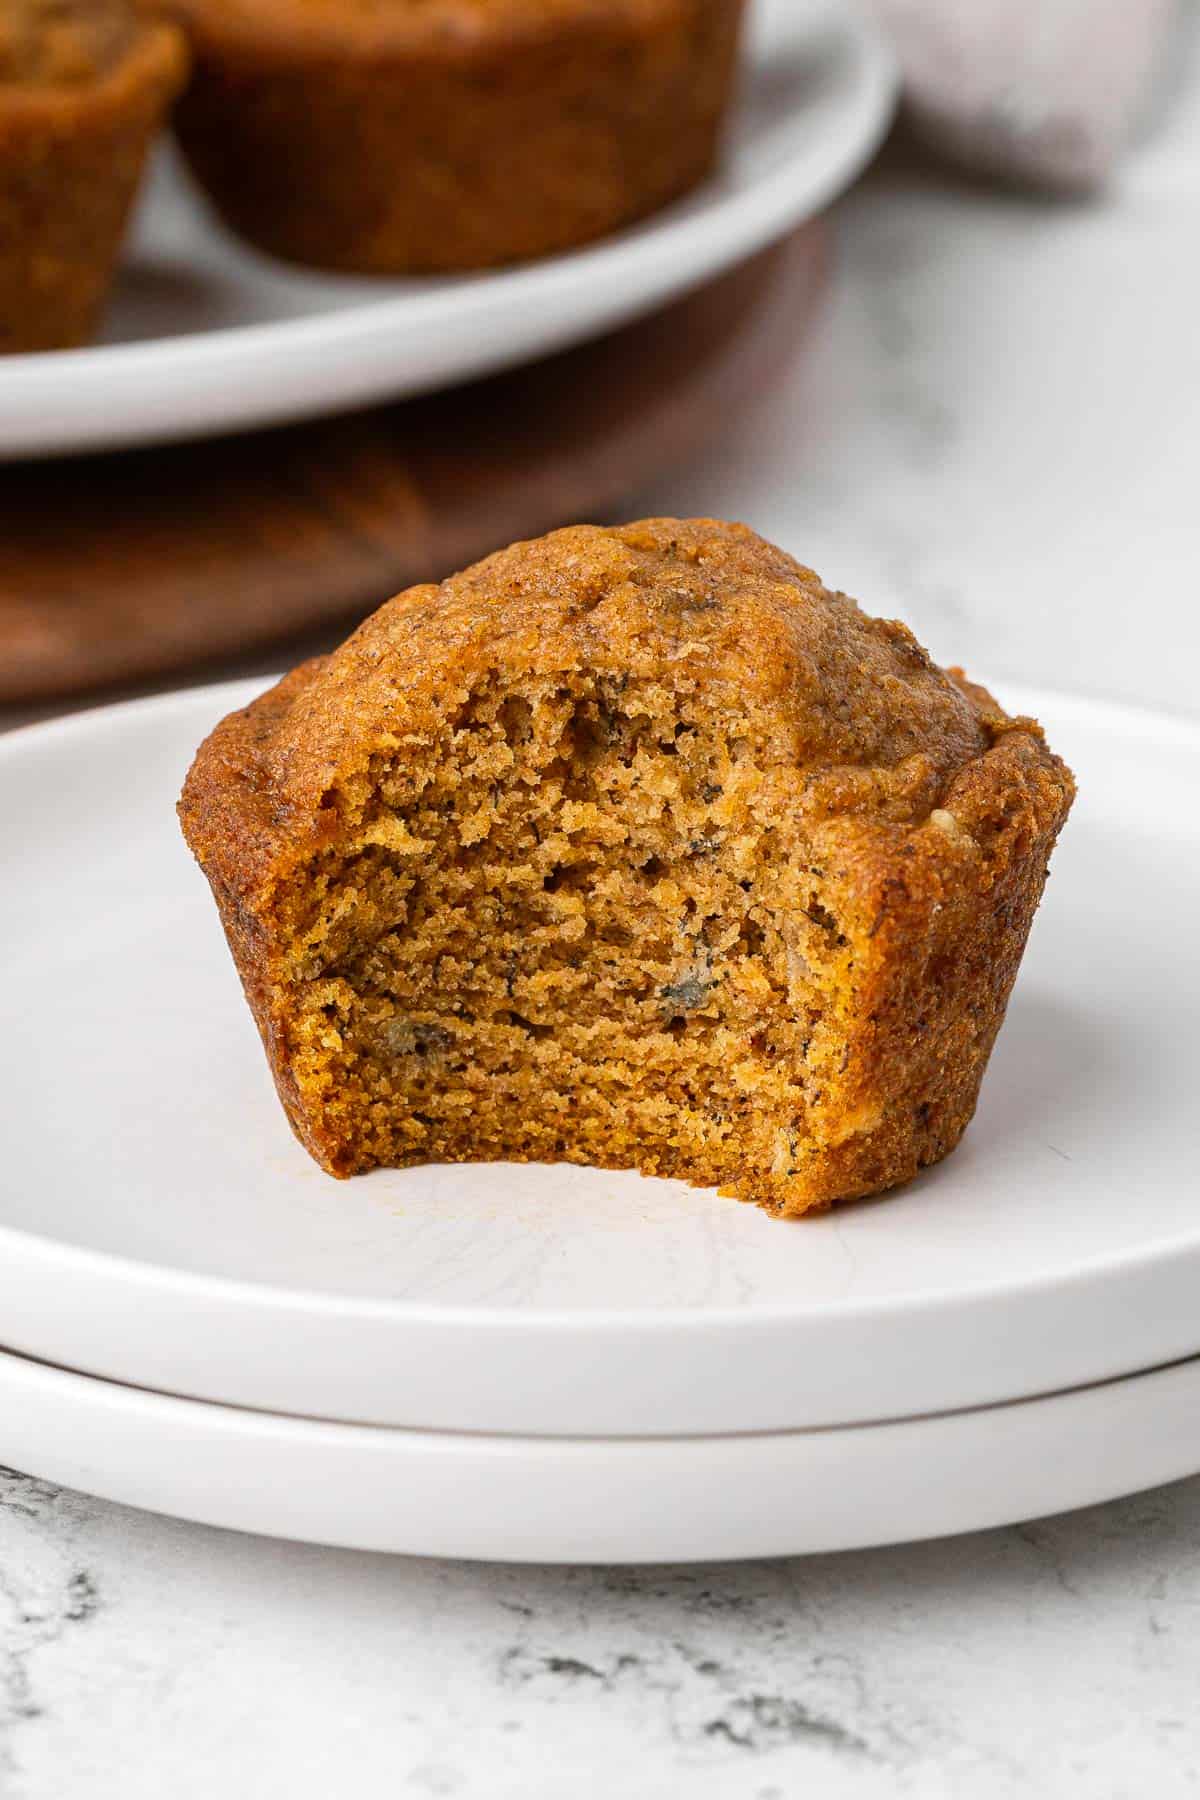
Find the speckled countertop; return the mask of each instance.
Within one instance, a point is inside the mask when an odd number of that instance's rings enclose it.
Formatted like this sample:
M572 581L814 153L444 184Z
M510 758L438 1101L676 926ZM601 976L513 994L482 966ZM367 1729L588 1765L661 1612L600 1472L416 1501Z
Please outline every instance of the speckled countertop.
M1056 1520L937 1544L770 1564L632 1571L510 1569L380 1558L249 1539L145 1515L0 1474L0 1795L5 1800L193 1800L452 1795L467 1800L573 1800L577 1797L870 1800L892 1794L989 1800L1172 1800L1200 1789L1200 1480ZM891 159L840 208L837 285L812 354L780 385L768 409L715 442L707 463L645 498L645 509L744 515L878 611L904 614L937 654L993 676L1042 682L1196 714L1200 545L1200 79L1181 49L1169 104L1106 201L1079 209L972 191Z
M208 1800L221 1793L266 1800L407 1795L489 1800L629 1795L634 1800L779 1800L907 1795L1008 1800L1192 1795L1200 1778L1200 1481L1036 1525L916 1547L781 1562L633 1571L505 1568L385 1558L286 1545L175 1523L9 1477L0 1479L0 1791L7 1800Z

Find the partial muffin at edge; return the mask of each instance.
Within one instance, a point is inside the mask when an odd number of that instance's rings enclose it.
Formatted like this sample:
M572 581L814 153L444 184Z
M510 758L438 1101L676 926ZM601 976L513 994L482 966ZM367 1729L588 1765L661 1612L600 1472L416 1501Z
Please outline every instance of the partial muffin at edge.
M181 29L131 0L10 0L0 28L0 353L60 349L84 343L94 334L111 284L130 211L149 146L186 75L187 53Z

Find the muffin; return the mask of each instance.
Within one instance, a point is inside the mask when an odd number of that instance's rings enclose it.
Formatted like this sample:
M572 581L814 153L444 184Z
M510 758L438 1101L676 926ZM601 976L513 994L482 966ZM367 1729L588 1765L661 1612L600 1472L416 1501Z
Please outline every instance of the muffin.
M0 352L47 350L83 343L92 335L109 289L124 231L148 147L186 73L186 49L178 27L151 16L132 0L5 0L0 23Z
M710 521L652 520L618 529L572 528L506 550L437 586L414 587L381 607L334 655L306 664L219 727L198 752L180 803L183 829L208 878L290 1122L310 1153L333 1175L433 1160L571 1161L687 1179L792 1215L894 1186L951 1151L969 1121L1074 785L1033 720L1008 717L984 690L934 664L903 624L876 620L745 527Z
M332 269L387 273L467 270L565 250L649 213L697 183L711 167L732 82L743 0L184 0L197 48L194 79L178 115L178 137L193 169L228 225L275 256Z

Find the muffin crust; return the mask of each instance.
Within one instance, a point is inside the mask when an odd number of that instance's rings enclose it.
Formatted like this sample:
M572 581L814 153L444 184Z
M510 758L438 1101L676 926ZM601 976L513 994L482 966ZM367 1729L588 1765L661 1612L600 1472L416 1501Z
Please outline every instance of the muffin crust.
M109 72L131 46L140 25L135 11L125 0L8 0L0 23L0 83L45 86L73 85L94 80Z

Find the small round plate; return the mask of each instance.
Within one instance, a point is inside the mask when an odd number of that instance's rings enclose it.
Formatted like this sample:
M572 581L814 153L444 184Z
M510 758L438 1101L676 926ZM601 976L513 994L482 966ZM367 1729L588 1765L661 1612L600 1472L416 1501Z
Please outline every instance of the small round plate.
M116 1501L217 1526L356 1549L515 1562L568 1563L659 1563L752 1558L852 1549L982 1529L1095 1503L1190 1474L1200 1467L1200 1359L1107 1384L1003 1406L888 1423L802 1432L666 1439L568 1439L420 1432L289 1418L145 1392L0 1354L0 1460L32 1474Z
M299 1415L437 1430L622 1436L790 1430L980 1406L1132 1373L1200 1351L1200 1210L1196 1203L1200 876L1200 728L1080 700L1003 690L1009 707L1038 714L1081 782L974 1124L954 1156L893 1196L792 1223L679 1184L574 1167L432 1166L334 1182L312 1163L288 1132L206 888L179 835L173 805L194 747L218 719L260 685L240 683L96 711L0 738L0 937L6 1030L0 1104L0 1342L27 1355L141 1386Z
M562 348L652 310L782 236L825 205L852 180L875 148L893 111L895 85L892 61L877 32L851 10L824 0L755 0L748 67L726 154L716 175L689 197L633 228L574 253L490 274L401 281L338 278L292 269L242 247L205 213L175 167L165 160L151 187L101 347L0 360L0 455L25 456L162 441L302 418L446 386Z

